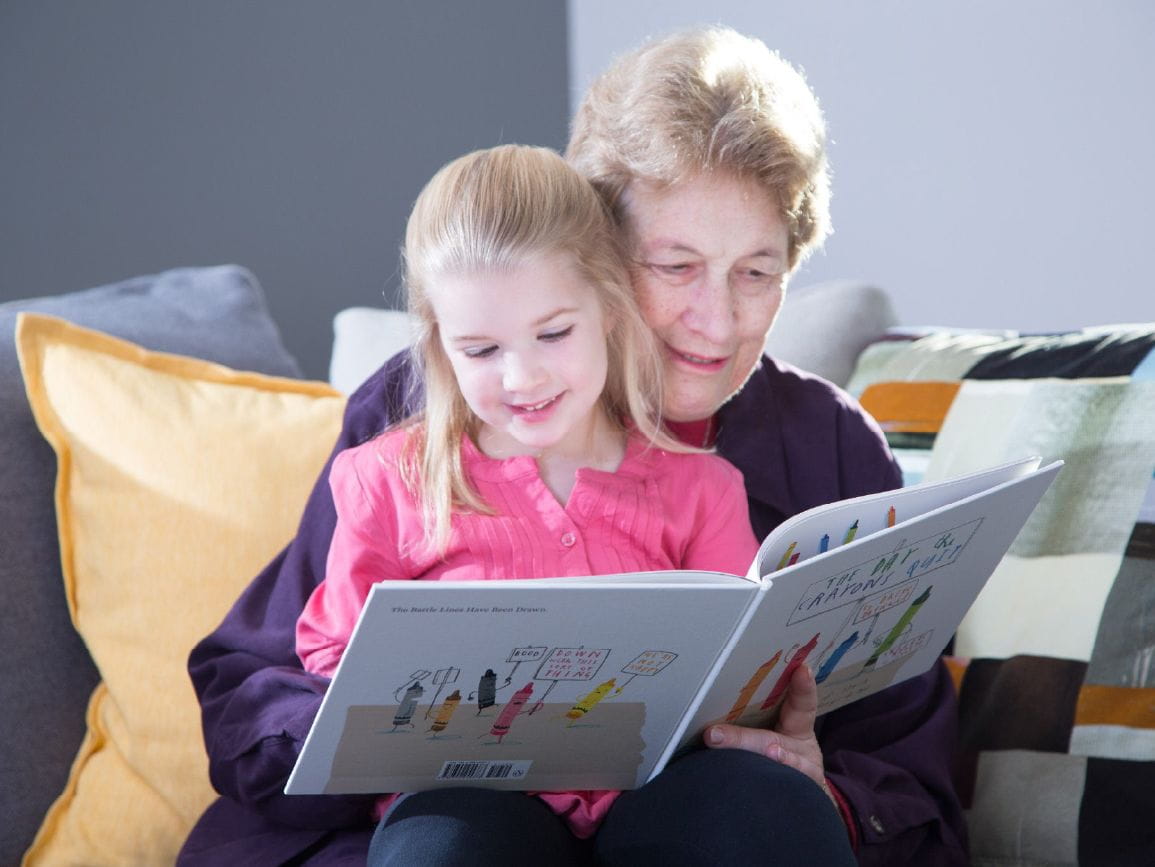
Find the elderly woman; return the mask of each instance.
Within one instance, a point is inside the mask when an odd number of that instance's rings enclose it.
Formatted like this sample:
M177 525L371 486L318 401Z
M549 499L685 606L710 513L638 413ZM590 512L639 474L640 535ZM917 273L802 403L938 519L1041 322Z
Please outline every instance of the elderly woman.
M189 668L201 702L213 784L224 795L204 814L182 851L182 863L404 864L555 863L689 864L774 863L965 864L965 828L948 772L955 713L952 687L943 667L816 719L816 686L805 666L796 672L775 730L719 725L706 732L704 748L676 761L648 785L618 798L595 837L578 841L541 802L522 793L453 788L407 796L375 829L371 797L286 796L281 793L327 684L303 671L294 651L294 626L308 596L322 578L335 519L325 471L308 502L297 538L250 586L218 629L193 650ZM754 530L762 537L785 518L817 504L896 487L901 477L876 426L848 396L824 381L762 355L762 345L780 307L788 278L827 233L829 189L823 117L801 75L759 41L716 28L692 31L648 44L617 61L591 88L577 113L567 157L588 177L612 208L630 250L635 296L665 355L663 406L671 431L694 445L711 446L743 472ZM351 397L337 451L366 440L406 413L409 361L399 355Z

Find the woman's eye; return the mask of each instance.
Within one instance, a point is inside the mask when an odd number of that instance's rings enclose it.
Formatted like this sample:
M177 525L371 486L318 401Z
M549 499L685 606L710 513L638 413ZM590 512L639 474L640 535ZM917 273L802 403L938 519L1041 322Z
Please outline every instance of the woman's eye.
M685 283L693 279L698 270L694 263L683 262L662 263L650 263L648 267L658 277L674 284L680 284Z
M467 358L480 359L488 357L492 355L497 351L497 347L493 345L478 347L472 347L464 349L463 353Z
M574 325L569 326L555 331L545 332L538 338L546 342L556 342L562 340L570 335L574 329Z
M737 287L745 294L760 296L782 282L782 274L775 271L752 268L738 272L736 283Z

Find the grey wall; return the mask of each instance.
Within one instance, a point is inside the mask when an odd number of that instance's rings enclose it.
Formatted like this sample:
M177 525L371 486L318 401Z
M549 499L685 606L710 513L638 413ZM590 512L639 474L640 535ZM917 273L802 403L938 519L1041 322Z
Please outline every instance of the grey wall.
M563 0L488 0L484 3L417 0L314 2L310 0L223 0L77 3L60 0L0 1L0 299L7 300L76 289L176 266L238 262L255 271L289 347L312 377L326 378L333 313L347 305L382 305L395 300L397 254L408 209L420 187L443 162L472 149L508 141L563 147L568 123L566 13Z
M773 0L670 0L648 4L601 0L570 0L571 92L576 97L612 57L654 34L697 23L722 22L761 38L804 69L827 114L832 143L835 236L795 279L795 284L844 277L869 279L892 291L901 317L910 323L1041 329L1155 319L1155 294L1148 264L1155 204L1155 5L1145 0L975 0L965 3L841 0L804 3Z

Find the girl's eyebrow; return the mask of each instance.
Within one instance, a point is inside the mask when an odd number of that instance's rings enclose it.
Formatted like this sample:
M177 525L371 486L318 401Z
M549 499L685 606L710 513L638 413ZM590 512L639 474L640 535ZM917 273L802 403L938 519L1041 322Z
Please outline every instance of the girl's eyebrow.
M579 312L579 308L575 307L563 307L550 312L531 323L533 327L539 327L562 315ZM453 343L491 340L492 338L482 335L457 335L450 338Z
M578 307L562 307L534 321L533 326L540 326L559 316L566 314L579 312Z

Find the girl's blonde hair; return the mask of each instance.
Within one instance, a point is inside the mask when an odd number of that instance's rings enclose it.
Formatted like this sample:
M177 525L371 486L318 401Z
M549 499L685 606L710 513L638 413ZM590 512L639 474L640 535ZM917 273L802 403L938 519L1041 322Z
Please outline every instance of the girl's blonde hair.
M788 231L788 265L792 271L829 235L830 178L825 148L825 125L819 103L800 72L762 42L725 27L701 27L649 42L621 57L594 81L576 111L566 155L568 160L593 183L628 230L628 188L635 180L667 187L700 172L723 171L756 181L779 203Z
M587 181L552 150L537 147L506 145L468 154L445 165L423 188L408 220L403 256L406 297L417 331L411 350L417 382L424 383L424 408L414 419L401 467L407 483L421 504L428 542L436 551L445 551L453 510L464 508L484 513L493 512L470 485L461 462L461 436L476 435L479 423L462 396L441 340L429 293L444 276L510 270L535 254L568 253L581 275L597 293L607 327L608 374L600 403L613 424L633 424L649 441L671 450L687 451L662 430L660 415L661 363L654 338L635 305L614 225L605 205Z

